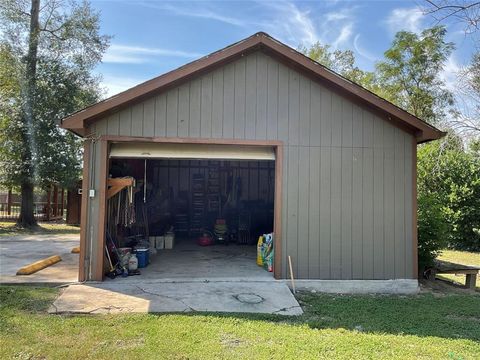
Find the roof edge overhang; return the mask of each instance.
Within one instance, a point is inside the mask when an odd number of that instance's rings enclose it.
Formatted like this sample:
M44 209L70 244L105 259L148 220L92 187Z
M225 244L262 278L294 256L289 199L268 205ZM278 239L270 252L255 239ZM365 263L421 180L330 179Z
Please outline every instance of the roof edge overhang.
M138 85L68 116L62 120L61 127L69 130L82 137L87 135L88 125L109 114L183 82L232 61L237 58L260 49L283 62L288 66L332 87L333 89L354 100L361 103L378 112L388 121L412 133L416 138L418 144L441 138L447 134L355 83L330 70L324 66L262 32L259 32L245 39L197 60Z

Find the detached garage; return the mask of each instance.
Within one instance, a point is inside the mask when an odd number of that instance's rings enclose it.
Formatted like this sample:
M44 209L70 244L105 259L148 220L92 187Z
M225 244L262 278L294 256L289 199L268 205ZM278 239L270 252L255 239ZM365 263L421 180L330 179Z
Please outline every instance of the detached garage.
M282 279L290 276L289 257L295 278L335 280L417 280L416 189L416 144L443 137L442 132L263 33L253 36L85 109L64 119L61 126L85 138L79 280L102 280L110 267L112 248L150 247L150 264L141 271L141 278L271 277ZM273 275L257 265L257 240L264 234L273 238Z

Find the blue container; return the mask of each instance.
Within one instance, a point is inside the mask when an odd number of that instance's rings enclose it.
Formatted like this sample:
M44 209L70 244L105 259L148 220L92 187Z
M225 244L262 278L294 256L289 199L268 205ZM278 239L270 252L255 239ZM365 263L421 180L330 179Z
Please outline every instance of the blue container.
M148 264L149 253L149 249L137 249L136 251L138 262L138 268L143 268L147 266Z

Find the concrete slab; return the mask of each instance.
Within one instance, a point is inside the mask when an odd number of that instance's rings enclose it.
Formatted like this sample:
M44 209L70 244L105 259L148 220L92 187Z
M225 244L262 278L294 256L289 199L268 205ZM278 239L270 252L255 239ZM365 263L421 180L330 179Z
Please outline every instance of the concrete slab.
M66 234L62 235L52 234L46 235L42 234L40 235L27 235L5 236L0 237L0 283L6 284L37 283L48 283L61 284L77 282L78 278L78 265L79 255L70 253L72 248L79 245L79 234ZM25 276L15 276L18 269L24 266L47 257L59 254L63 260L58 263L31 275Z
M143 280L150 279L204 279L227 278L235 278L249 280L264 280L273 279L273 275L256 265L256 246L240 245L232 244L227 246L223 245L216 245L204 247L197 245L194 239L176 239L176 243L174 249L168 250L158 250L156 254L150 256L151 264L145 268L139 270L142 272L140 277L135 277L135 282L139 278Z
M105 313L124 313L149 312L153 313L170 312L197 312L260 313L287 315L301 315L303 312L298 302L284 283L275 281L259 281L255 282L235 281L217 281L213 280L208 282L170 282L140 281L129 283L114 282L83 285L69 285L53 304L48 312L55 313L86 313L90 314Z
M419 290L418 281L414 279L373 280L304 280L300 279L295 281L296 289L299 290L312 291L324 293L345 294L387 294L410 295L418 294ZM283 280L287 285L292 286L289 280Z

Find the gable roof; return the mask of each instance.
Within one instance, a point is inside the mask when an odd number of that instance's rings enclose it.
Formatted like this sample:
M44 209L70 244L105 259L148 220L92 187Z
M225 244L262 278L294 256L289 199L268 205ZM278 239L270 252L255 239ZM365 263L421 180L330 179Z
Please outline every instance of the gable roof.
M280 42L263 32L259 32L245 39L197 60L138 85L86 108L70 115L62 120L61 127L69 130L81 136L86 136L86 127L90 124L115 111L140 101L154 94L179 84L193 77L207 72L254 51L261 50L274 57L289 66L305 74L311 78L321 82L351 98L381 113L393 123L414 133L419 143L441 138L445 133L440 130L355 83L350 81L315 61L286 45Z

